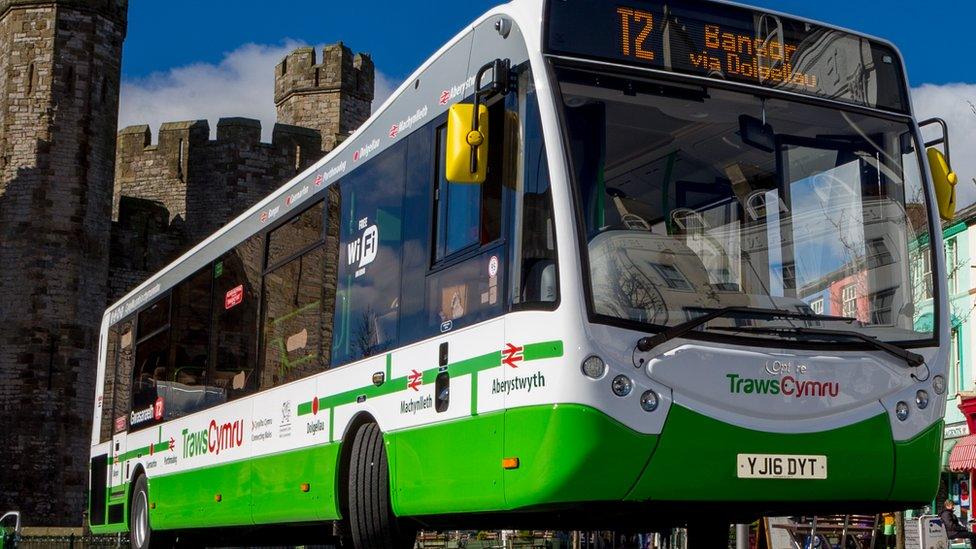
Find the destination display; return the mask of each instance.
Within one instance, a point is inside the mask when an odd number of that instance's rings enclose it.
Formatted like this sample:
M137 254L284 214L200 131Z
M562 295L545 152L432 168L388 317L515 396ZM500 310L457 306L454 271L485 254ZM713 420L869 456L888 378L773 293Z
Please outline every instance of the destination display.
M601 0L552 0L548 7L547 53L586 57L651 67L657 69L790 91L867 107L907 112L905 84L900 58L891 47L863 37L774 14L760 12L740 7L696 0L666 1L630 1L618 4Z

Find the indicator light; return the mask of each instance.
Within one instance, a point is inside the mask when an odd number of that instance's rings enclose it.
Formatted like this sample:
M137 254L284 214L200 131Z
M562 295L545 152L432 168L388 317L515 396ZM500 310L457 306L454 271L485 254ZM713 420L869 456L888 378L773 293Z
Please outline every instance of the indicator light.
M917 406L920 410L924 410L928 406L929 402L929 394L924 390L917 390L916 397L915 401Z
M907 403L903 401L899 401L896 406L895 412L897 417L900 421L904 421L908 419L909 413L909 407Z
M503 468L507 470L517 469L520 464L519 457L509 457L507 458L503 458L502 463Z
M611 388L614 394L620 397L624 397L631 393L633 386L632 382L626 375L618 375L613 380L611 384Z
M658 408L659 402L659 396L652 390L647 390L641 395L640 404L642 409L647 412L653 412Z
M301 491L306 493L310 491L310 484L308 483L301 483L300 488Z
M215 494L214 498L215 502L219 502L218 503L222 501L222 496L219 492L218 494Z

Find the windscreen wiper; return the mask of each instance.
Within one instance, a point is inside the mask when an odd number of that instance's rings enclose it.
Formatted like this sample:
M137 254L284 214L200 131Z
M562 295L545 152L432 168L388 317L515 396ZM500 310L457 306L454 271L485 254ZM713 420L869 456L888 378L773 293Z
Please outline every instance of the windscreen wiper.
M753 317L779 318L812 321L832 321L855 322L854 318L802 313L781 309L770 309L742 306L728 307L713 310L705 314L669 328L656 335L641 338L637 344L637 350L644 353L670 340L681 337L717 318L735 315L747 315Z
M728 331L763 333L786 333L802 335L845 337L855 338L870 344L878 349L904 360L911 367L921 366L924 362L924 357L906 349L863 333L850 331L800 327L739 327L731 328L722 327L717 329Z

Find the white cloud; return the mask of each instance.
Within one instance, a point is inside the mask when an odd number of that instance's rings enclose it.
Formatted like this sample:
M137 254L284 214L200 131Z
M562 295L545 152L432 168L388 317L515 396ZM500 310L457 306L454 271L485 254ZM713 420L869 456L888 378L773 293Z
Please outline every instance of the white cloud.
M212 135L216 130L217 120L222 117L242 117L258 119L262 124L262 136L265 141L270 141L275 119L273 69L288 52L305 44L290 40L277 45L246 44L224 55L219 63L196 63L155 73L142 78L122 82L119 127L142 124L150 124L155 142L159 125L164 122L205 119L209 121ZM395 87L385 75L377 70L376 75L374 108L391 94ZM322 45L315 47L320 55Z
M374 85L374 99L372 105L374 111L384 103L392 94L400 84L400 82L394 81L379 71L376 71Z
M976 201L976 124L976 84L956 84L936 85L926 84L912 90L914 107L919 120L935 117L943 118L949 123L952 167L960 178L957 187L957 205L960 210ZM936 135L935 129L923 131L926 138L931 139Z

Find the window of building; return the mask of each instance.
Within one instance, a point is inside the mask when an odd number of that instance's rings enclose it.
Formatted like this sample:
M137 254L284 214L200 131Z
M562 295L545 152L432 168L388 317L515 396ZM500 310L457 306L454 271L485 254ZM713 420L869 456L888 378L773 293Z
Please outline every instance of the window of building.
M871 323L877 325L893 325L894 319L892 308L896 292L896 288L886 290L875 293L871 297Z
M878 238L869 240L865 242L866 252L866 261L869 269L879 268L893 263L894 259L883 238Z
M326 283L326 264L335 259L327 257L325 227L325 200L304 211L293 220L269 234L268 266L264 279L263 364L260 386L266 388L293 381L324 370L329 364L327 329L325 324L330 316L324 313L331 310L331 293L327 293L327 286L334 288L334 277L331 286Z
M264 238L258 234L239 245L213 263L214 290L213 294L214 328L214 385L224 389L228 401L250 393L257 389L257 379L255 375L257 344L257 326L260 300L262 261Z
M814 314L819 315L824 315L824 298L818 298L810 303L810 308Z
M954 398L961 390L960 384L961 374L959 327L952 327L950 334L950 357L948 377L948 398Z
M691 286L679 269L672 265L655 263L650 264L657 273L664 281L669 288L681 290L691 290Z
M929 246L919 247L912 260L911 271L913 284L915 287L915 292L919 300L929 299L933 297L931 262L931 252Z
M404 197L406 148L407 141L400 141L340 182L341 200L338 229L340 237L338 257L338 285L335 309L332 359L335 364L344 364L388 350L396 344L399 317L400 277L403 224L402 205ZM458 219L467 220L469 215L459 215Z
M784 289L795 289L796 283L795 263L790 262L783 264L781 269L783 285Z
M857 297L856 284L848 284L842 288L841 296L842 298L842 316L849 318L857 318L857 305L856 301Z
M957 242L955 237L945 240L945 252L948 290L951 296L958 292L958 273L960 266L958 262ZM931 279L931 269L929 269L929 279Z

